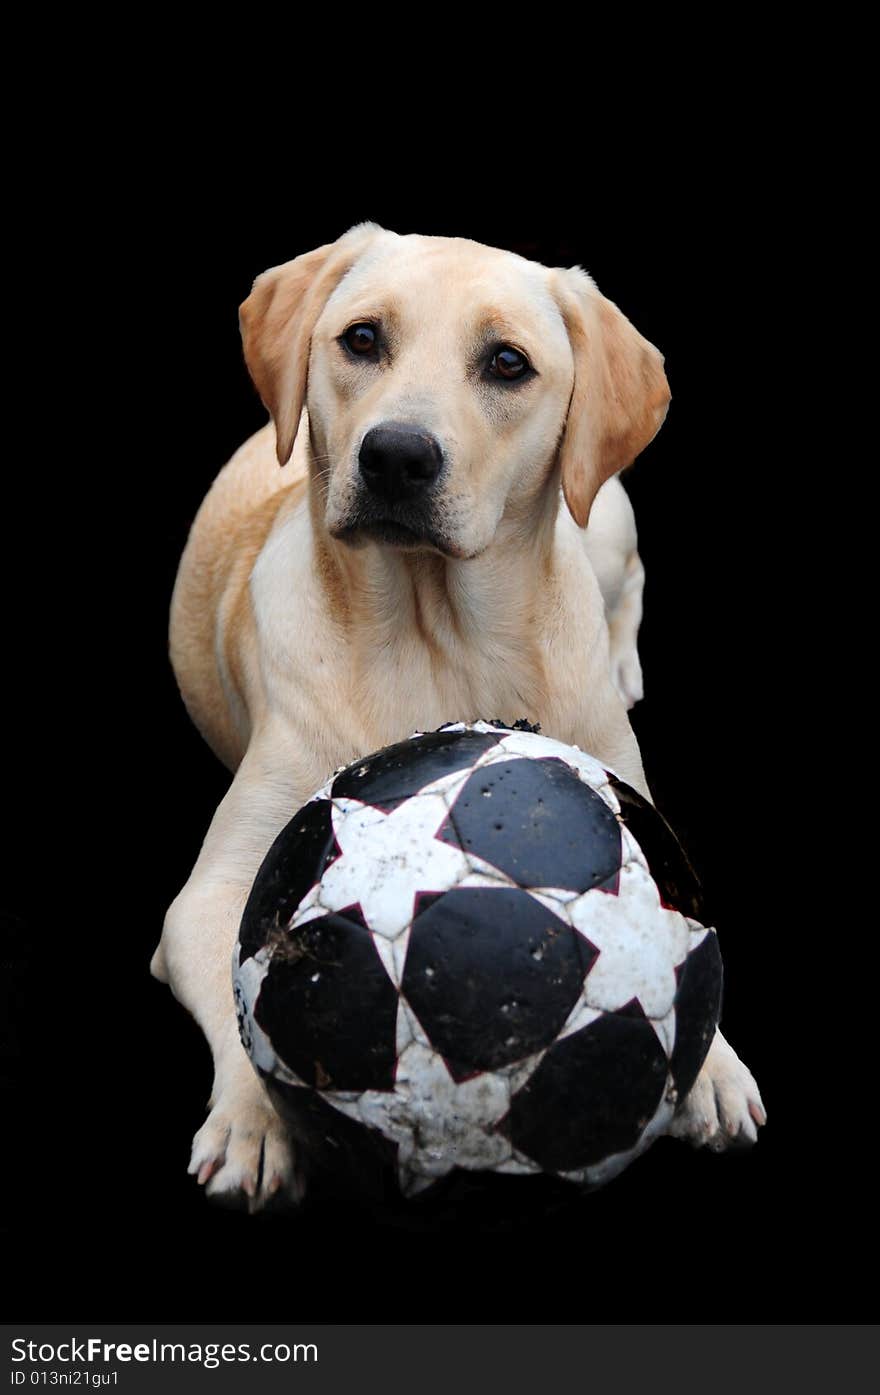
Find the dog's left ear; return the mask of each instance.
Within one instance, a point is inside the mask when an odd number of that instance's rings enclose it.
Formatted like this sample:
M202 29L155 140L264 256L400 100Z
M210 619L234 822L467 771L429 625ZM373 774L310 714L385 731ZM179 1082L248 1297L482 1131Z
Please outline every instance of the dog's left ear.
M257 390L275 425L277 458L281 466L290 459L305 400L312 330L333 290L381 230L375 223L357 224L337 240L262 273L256 278L250 295L239 308L239 320L246 363Z
M575 378L560 448L562 489L569 511L579 526L585 528L594 497L606 479L630 464L655 436L664 420L671 396L660 352L642 336L615 305L599 293L591 278L579 267L556 271L555 294L568 330L575 363Z

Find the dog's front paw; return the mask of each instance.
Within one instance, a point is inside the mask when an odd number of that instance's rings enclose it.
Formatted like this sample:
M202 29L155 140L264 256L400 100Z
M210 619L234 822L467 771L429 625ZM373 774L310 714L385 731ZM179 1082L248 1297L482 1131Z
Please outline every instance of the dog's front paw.
M712 1045L695 1083L672 1123L670 1133L699 1147L708 1146L711 1150L719 1152L731 1147L754 1144L757 1140L757 1129L766 1122L766 1114L757 1085L752 1074L717 1030Z
M628 710L643 698L644 692L642 669L638 654L634 646L623 646L618 652L612 649L611 672L613 684Z
M292 1147L287 1130L255 1076L249 1084L219 1093L205 1122L194 1137L189 1170L211 1199L229 1205L246 1207L250 1212L258 1211L271 1200L300 1202L304 1191L303 1179L296 1166Z

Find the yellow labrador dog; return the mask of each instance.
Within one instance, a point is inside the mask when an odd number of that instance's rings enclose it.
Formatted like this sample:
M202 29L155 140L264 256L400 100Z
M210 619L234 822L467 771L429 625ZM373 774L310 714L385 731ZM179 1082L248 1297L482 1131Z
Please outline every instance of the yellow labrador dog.
M218 476L196 519L180 567L172 604L170 653L187 709L215 753L237 773L208 831L193 873L169 911L151 969L197 1019L213 1051L215 1074L209 1114L194 1140L190 1169L213 1196L245 1195L254 1209L282 1188L295 1195L299 1185L288 1138L238 1039L229 966L243 905L267 848L291 815L336 768L369 751L450 720L526 717L549 735L593 752L646 797L650 797L626 708L642 694L636 640L641 611L642 572L629 500L613 476L643 451L665 418L670 395L660 356L580 268L556 270L468 240L395 234L365 223L329 244L259 275L239 314L248 368L273 421L244 444ZM754 1138L765 1117L755 1081L719 1032L675 1126L680 1135L714 1147Z

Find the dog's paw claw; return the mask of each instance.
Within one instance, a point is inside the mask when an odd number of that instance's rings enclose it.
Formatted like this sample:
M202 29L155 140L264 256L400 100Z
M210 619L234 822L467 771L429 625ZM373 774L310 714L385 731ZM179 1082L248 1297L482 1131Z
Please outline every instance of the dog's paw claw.
M220 1159L214 1158L203 1163L198 1171L197 1179L198 1185L203 1186L209 1179L220 1164ZM194 1170L192 1163L189 1169L191 1174Z

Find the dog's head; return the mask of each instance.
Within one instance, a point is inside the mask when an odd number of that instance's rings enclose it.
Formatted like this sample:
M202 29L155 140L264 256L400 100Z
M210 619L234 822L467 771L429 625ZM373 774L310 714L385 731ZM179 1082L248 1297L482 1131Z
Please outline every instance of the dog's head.
M254 382L275 423L279 463L291 456L304 405L308 412L312 462L330 534L353 544L371 540L406 548L428 547L460 559L477 555L489 545L503 516L528 522L543 491L561 483L569 511L583 527L602 481L632 461L660 428L670 399L661 356L579 268L556 270L468 240L396 234L362 223L338 240L260 275L239 312L245 355Z

